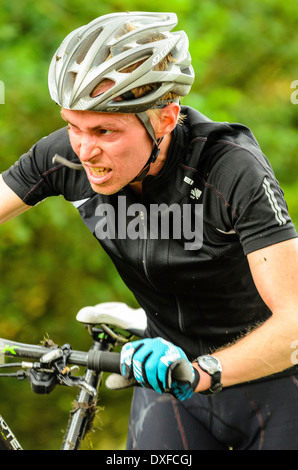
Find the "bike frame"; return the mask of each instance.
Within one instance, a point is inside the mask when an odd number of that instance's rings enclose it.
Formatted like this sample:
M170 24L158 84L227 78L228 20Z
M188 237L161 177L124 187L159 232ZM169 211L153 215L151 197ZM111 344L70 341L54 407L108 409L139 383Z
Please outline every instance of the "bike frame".
M22 446L21 445L18 441L6 422L5 422L4 418L0 415L0 450L23 450Z

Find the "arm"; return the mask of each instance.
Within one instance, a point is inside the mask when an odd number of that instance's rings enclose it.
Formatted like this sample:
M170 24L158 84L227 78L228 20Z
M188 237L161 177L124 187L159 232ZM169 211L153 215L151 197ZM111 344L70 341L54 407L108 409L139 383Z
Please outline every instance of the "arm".
M262 325L231 346L214 353L221 363L223 368L222 379L223 386L229 386L239 383L257 379L286 369L292 366L291 356L293 352L291 346L298 338L298 239L296 238L267 247L248 254L248 260L254 281L261 296L272 312L272 316ZM210 387L210 379L208 375L200 370L197 364L192 364L200 371L201 379L196 391L201 391Z
M1 224L10 219L28 210L31 206L26 205L7 185L4 181L1 174L0 177L0 202L1 200L0 209L0 224Z

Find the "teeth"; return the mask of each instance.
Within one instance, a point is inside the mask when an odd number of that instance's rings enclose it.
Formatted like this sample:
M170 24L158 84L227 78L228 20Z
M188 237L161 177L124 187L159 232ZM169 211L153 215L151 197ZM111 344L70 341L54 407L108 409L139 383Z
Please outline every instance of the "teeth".
M106 168L102 167L98 167L100 168L90 168L91 173L92 173L97 176L103 176L107 174L110 170Z

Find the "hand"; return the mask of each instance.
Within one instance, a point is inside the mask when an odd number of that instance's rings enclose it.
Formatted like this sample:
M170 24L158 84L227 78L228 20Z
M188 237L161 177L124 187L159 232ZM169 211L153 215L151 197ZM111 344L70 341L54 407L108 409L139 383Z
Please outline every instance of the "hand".
M195 378L194 370L182 349L161 338L149 338L126 344L122 349L120 364L122 376L126 379L130 379L134 377L137 382L143 386L152 388L159 393L168 392L181 401L192 396L193 392L193 385ZM175 374L174 369L179 366L180 371L179 378L182 372L182 380L174 378Z

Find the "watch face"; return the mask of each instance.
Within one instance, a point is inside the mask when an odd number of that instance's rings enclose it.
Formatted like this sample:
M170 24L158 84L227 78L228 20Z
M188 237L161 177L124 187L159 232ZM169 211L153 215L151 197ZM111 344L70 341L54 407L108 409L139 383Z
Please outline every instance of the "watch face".
M199 365L203 365L201 366L205 368L211 373L213 373L217 371L221 371L221 367L220 363L215 357L209 356L201 356L198 361Z

